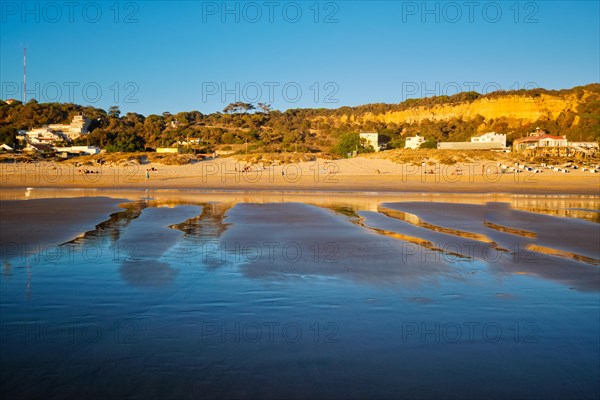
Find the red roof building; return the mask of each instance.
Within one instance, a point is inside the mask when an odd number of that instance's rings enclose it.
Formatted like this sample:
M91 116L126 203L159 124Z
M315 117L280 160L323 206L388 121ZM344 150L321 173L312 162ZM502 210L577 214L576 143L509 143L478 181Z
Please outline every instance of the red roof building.
M536 132L532 133L528 136L514 140L513 145L513 149L516 151L520 151L532 148L541 147L545 148L550 147L568 147L568 142L565 136L555 136L547 134L542 130L536 129Z

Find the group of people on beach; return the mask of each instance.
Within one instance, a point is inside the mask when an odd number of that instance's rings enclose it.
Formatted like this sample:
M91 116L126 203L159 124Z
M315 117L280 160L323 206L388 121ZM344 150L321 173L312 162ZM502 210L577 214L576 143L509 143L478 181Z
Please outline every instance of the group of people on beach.
M242 173L246 172L250 172L252 167L252 165L246 165L238 171L237 165L235 168L235 171L238 172L242 172Z
M84 170L80 169L79 168L78 173L82 175L87 174L100 174L101 172L102 171L96 170L90 170L86 169Z

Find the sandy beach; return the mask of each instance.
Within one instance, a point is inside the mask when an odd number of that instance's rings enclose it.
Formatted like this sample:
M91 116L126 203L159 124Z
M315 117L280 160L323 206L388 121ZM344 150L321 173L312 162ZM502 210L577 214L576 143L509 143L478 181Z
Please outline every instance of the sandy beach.
M600 174L593 174L588 171L574 170L565 173L544 169L541 174L523 170L519 173L499 174L500 169L495 162L460 163L455 165L429 164L424 168L410 164L397 164L385 159L358 158L331 161L320 159L315 161L273 166L240 162L232 158L220 158L183 165L144 164L77 167L70 164L51 162L0 164L2 188L14 187L97 188L140 188L234 190L280 190L395 192L484 193L548 194L553 193L599 195L600 191Z

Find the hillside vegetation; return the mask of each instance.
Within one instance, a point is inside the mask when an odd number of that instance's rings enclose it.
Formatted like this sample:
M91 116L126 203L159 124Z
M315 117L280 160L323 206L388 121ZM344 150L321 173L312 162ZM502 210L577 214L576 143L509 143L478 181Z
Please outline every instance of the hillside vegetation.
M566 135L570 140L591 141L600 140L600 83L556 91L541 89L499 92L482 95L475 92L408 100L398 104L372 104L334 109L290 109L283 112L270 110L268 106L260 104L260 111L254 112L254 105L237 103L228 106L223 113L204 114L194 111L145 116L137 113L121 114L118 107L111 107L108 111L92 107L63 103L39 103L32 99L26 105L16 101L11 104L0 102L0 142L15 146L17 130L28 129L54 123L69 123L74 115L81 113L92 120L91 133L76 144L96 145L111 151L140 151L173 145L180 141L195 138L200 139L200 144L192 146L196 152L211 152L218 149L250 153L318 153L345 154L348 148L362 147L357 142L357 133L367 131L380 133L389 143L389 148L403 147L405 137L419 134L426 137L430 143L444 141L461 141L479 133L493 131L507 134L509 142L539 127L553 134Z

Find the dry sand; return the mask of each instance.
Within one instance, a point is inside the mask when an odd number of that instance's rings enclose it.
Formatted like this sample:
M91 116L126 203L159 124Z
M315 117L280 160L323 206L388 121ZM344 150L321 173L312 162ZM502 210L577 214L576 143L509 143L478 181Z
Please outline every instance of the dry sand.
M515 193L540 194L559 193L600 195L600 175L576 170L566 174L548 170L538 174L526 171L518 174L497 174L496 163L485 161L452 165L427 165L426 170L435 170L436 174L424 174L421 167L408 164L395 164L387 159L357 158L331 161L319 159L315 161L276 166L264 167L260 164L249 164L230 158L222 158L178 166L170 166L158 164L82 167L52 162L1 164L0 182L3 188L13 187L102 188L149 188L232 190L317 191L424 192L445 193ZM246 165L251 169L247 172L241 172ZM146 169L156 169L148 172L150 178L146 178ZM482 175L484 167L490 171ZM95 173L83 173L86 169Z

